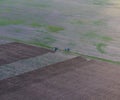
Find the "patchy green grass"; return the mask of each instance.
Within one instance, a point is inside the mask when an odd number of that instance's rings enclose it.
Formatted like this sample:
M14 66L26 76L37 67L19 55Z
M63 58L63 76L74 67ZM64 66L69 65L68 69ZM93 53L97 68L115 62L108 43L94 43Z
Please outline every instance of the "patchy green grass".
M107 53L104 51L104 49L106 46L106 44L102 43L98 43L97 45L96 43L96 48L99 52L103 54L103 53Z
M107 4L109 0L92 0L92 3L95 5L106 5Z
M4 26L13 24L14 25L18 25L23 23L23 21L21 20L14 20L4 19L0 19L0 26Z
M86 33L85 32L84 36L90 39L97 38L101 37L94 31L90 31Z
M6 0L0 0L0 4L4 2Z
M70 42L67 44L69 48L75 48L76 44L77 43L70 41L72 42Z
M36 32L38 32L47 34L50 33L46 31L48 30L42 29L37 29Z
M79 52L71 51L70 50L69 54L77 56L81 56L89 59L98 60L107 62L120 65L120 61L115 61L103 58L92 56L81 54ZM63 53L65 53L64 51ZM67 54L68 54L68 53L67 52Z
M96 25L105 25L105 24L104 20L100 19L102 20L97 20L93 21L93 24Z
M33 45L38 46L45 48L51 49L52 47L46 44L39 41L32 40L30 41L25 41L20 39L12 38L8 37L0 36L0 39L2 39L16 42L24 43Z
M46 2L39 1L31 0L25 0L24 3L25 7L27 4L28 8L29 6L33 7L42 8L47 8L51 6ZM43 3L40 3L41 2ZM22 4L22 3L21 2L21 4Z
M81 20L73 19L75 20L71 20L70 23L73 24L81 24L79 25L85 24L85 22Z
M35 38L36 37L32 38L30 38L32 39L26 42L33 45L40 46L46 48L51 48L51 46L49 46L57 40L50 36L49 35L44 37L44 36L39 35L39 36Z
M105 62L109 62L115 64L119 64L120 66L120 61L113 61L108 59L100 58L98 57L85 55L85 57L96 60L104 61Z
M29 4L32 6L40 8L47 8L51 6L46 4L41 4L37 3L39 4Z
M49 32L58 32L64 30L64 28L60 26L48 26L47 29Z
M19 39L13 38L12 38L5 36L0 36L0 39L2 39L15 42L20 42L24 43L26 42Z
M8 8L10 7L6 8L8 7L4 8L0 7L3 9L0 9L0 13L1 15L5 13L11 13L12 12L12 8Z
M11 22L9 23L16 25L23 24L25 22L21 20L12 20L8 22Z
M43 40L44 43L47 44L51 44L55 42L57 40L51 37L45 37Z
M34 22L29 25L35 28L38 28L42 26L40 23Z
M17 28L19 29L17 29L12 30L16 33L20 33L24 30Z
M113 39L110 37L107 36L103 36L101 37L103 41L108 42L112 41Z
M22 39L19 36L16 40L14 39L9 39L11 40L17 41L21 41L17 39L25 40L24 42L28 40L29 37L28 45L29 44L31 44L39 46L46 47L50 44L55 42L57 39L55 41L54 37L55 33L62 31L64 33L56 37L62 41L62 35L66 35L67 39L65 40L66 44L63 45L67 46L74 47L77 49L82 48L82 47L81 43L90 45L91 50L92 49L97 49L99 52L104 53L107 48L105 50L104 47L105 47L102 43L108 44L109 42L112 43L112 38L108 36L104 35L109 33L110 26L106 23L112 18L113 22L117 20L115 19L118 17L117 13L117 9L114 9L115 4L117 8L117 6L119 6L117 2L115 1L120 1L120 0L116 0L112 2L109 2L110 6L111 7L105 6L100 6L102 5L106 5L109 0L82 0L79 2L77 2L78 0L68 2L66 1L57 2L54 0L48 1L50 0L0 0L0 5L1 11L0 9L1 14L0 23L0 27L8 25L18 25L20 24L26 26L25 28L34 28L33 33L36 35L25 37ZM9 29L9 26L8 26L6 30L5 29L6 34L7 32L13 35L15 33L21 33L21 30L17 29L13 27L14 29ZM34 37L39 39L39 41L35 41L35 40L31 41L30 39ZM51 13L57 20L51 19ZM108 12L112 11L110 12L116 12L113 17L111 13ZM108 27L104 31L104 26ZM100 33L99 29L101 29L103 33ZM87 53L91 52L90 54L95 51L93 51L92 50ZM63 26L67 26L67 30L63 28L66 28ZM105 13L101 13L102 9ZM42 35L40 37L36 37L40 35L38 34ZM25 21L20 21L20 19L22 20L23 19ZM89 32L86 32L90 30L93 30ZM78 42L80 37L80 43ZM61 43L59 41L55 43ZM94 44L97 44L92 48ZM115 53L113 51L111 55ZM28 31L25 33L29 32L29 30L25 30ZM14 20L14 18L19 20ZM2 1L3 2L5 3L3 5ZM10 31L12 30L13 34ZM34 29L35 30L37 31L35 33ZM116 42L114 43L117 43L117 39ZM78 37L78 38L75 37L79 36ZM111 16L110 18L108 17ZM54 20L54 25L53 23ZM57 24L58 26L55 25ZM113 30L115 29L114 27ZM111 36L111 31L110 34ZM43 34L46 33L48 34ZM74 43L69 43L72 42ZM114 44L117 45L119 44Z
M97 32L91 31L86 33L85 32L84 37L85 37L89 39L97 39L105 42L109 42L113 40L112 38L108 36L104 36L100 34L95 33Z
M44 43L32 40L33 41L29 41L26 43L30 44L42 47L47 48L52 48L52 47Z

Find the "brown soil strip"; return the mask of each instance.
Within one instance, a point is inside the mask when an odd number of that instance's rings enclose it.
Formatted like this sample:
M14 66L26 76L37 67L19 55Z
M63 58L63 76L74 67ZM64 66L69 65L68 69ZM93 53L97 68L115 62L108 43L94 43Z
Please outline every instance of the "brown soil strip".
M0 67L2 65L11 63L22 59L26 59L32 57L38 56L44 54L48 52L53 52L53 51L42 48L29 45L21 43L14 42L12 43L11 43L0 45Z
M58 64L51 65L41 68L37 70L32 71L27 73L25 73L21 75L16 76L11 78L5 79L0 81L0 95L5 93L12 92L13 92L20 89L21 88L37 82L41 82L46 80L47 79L54 77L55 77L60 74L65 73L69 71L74 69L74 66L72 65L76 65L79 60L80 62L79 64L81 65L87 62L87 60L83 58L79 57L77 57L72 59L71 59L64 62L56 63Z
M80 57L79 57L72 59L52 65L27 73L11 78L0 81L0 99L3 100L53 100L119 100L120 96L120 77L119 79L120 73L120 69L119 65L110 64L105 62L93 61L95 60L88 61Z

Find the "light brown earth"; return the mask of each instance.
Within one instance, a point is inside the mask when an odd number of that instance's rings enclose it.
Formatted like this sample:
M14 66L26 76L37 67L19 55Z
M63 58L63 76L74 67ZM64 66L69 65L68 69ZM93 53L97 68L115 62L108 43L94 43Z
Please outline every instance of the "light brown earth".
M80 57L77 57L72 59L62 62L48 66L31 72L26 73L21 75L6 79L0 81L0 100L119 100L120 98L120 77L119 79L120 73L120 69L119 65L116 65L104 62L92 60L89 60L89 61L85 59Z

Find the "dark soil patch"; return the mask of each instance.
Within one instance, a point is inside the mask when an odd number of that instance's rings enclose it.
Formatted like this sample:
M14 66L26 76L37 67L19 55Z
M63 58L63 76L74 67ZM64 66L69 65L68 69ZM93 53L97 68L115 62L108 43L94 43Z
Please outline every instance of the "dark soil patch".
M76 58L52 65L27 73L11 78L0 81L0 99L3 100L13 100L14 98L18 100L119 100L120 96L119 94L120 92L119 86L120 80L119 75L120 77L120 69L119 65L110 64L105 62L93 61L95 60L88 61L83 58L79 57Z
M32 57L38 56L44 54L48 52L53 52L53 51L42 48L29 45L21 43L14 42L12 43L11 43L0 45L0 65L2 65L14 62L22 59L26 59Z

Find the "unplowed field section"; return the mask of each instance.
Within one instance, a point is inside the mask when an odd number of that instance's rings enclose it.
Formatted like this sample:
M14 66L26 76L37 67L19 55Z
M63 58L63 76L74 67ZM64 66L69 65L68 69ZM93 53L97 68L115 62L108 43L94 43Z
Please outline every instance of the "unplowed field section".
M21 43L19 43L13 42L15 43L11 43L0 45L0 65L2 65L14 62L22 59L26 59L32 57L38 56L44 54L48 52L53 52L50 50L44 49L42 48L29 45Z
M52 65L27 73L11 78L0 81L0 99L3 100L53 100L119 100L120 98L120 77L119 79L120 73L120 69L119 65L116 65L103 62L96 61L90 60L92 61L88 61L80 57L78 57L73 59L62 62Z

